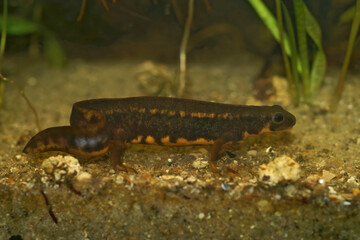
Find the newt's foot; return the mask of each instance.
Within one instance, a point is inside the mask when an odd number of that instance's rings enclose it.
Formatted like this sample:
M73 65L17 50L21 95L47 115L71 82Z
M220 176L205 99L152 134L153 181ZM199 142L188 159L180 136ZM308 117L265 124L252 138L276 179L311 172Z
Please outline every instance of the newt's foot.
M138 174L138 173L135 169L130 167L126 167L125 165L121 164L122 165L117 164L115 167L118 171L123 171L127 173L133 173Z
M217 173L219 172L215 165L213 161L209 161L208 164L209 162L209 166L212 172Z

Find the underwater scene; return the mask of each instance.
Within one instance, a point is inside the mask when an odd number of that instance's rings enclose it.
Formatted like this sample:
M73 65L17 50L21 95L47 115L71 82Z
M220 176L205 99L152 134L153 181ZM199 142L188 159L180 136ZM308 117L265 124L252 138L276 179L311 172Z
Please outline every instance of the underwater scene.
M79 0L71 1L49 0L0 0L0 239L20 240L24 239L360 239L360 48L359 44L360 0L292 0L248 0L232 1L210 0Z

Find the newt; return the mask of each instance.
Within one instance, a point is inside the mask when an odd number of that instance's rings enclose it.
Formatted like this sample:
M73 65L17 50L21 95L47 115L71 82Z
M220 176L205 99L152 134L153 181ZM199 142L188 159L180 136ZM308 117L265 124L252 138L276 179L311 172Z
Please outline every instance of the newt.
M31 138L24 148L23 153L38 153L50 151L59 151L85 158L104 154L108 152L114 166L121 170L134 170L124 166L122 158L126 147L126 143L168 145L172 146L185 145L212 145L209 158L209 164L212 169L216 169L214 162L217 158L224 144L230 142L238 142L248 137L268 132L273 132L291 129L296 123L296 117L278 105L268 106L255 106L227 104L177 98L145 96L141 97L97 99L86 100L74 103L70 118L70 126L51 127L41 131Z

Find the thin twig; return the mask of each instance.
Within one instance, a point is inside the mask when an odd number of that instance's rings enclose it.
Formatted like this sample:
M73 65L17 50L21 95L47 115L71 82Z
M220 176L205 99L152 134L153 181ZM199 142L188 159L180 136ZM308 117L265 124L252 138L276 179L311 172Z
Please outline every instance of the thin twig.
M40 126L37 112L36 110L31 103L27 96L26 96L24 91L18 83L13 80L9 80L9 79L5 77L0 73L0 79L4 81L8 82L12 84L18 89L19 93L25 100L28 106L34 114L36 127L37 127L39 131L41 129Z
M179 84L180 82L177 96L181 97L184 93L185 88L186 84L186 52L188 41L189 39L191 26L193 17L194 7L194 0L189 0L188 5L188 14L186 22L183 36L180 48L180 69Z
M177 0L171 0L171 2L175 16L180 26L182 26L184 24L183 17L182 13Z
M85 10L86 5L86 1L88 0L82 0L82 2L79 14L76 20L77 22L81 21L82 17L83 18Z
M104 8L108 11L109 11L109 7L106 1L107 0L101 0L102 3Z

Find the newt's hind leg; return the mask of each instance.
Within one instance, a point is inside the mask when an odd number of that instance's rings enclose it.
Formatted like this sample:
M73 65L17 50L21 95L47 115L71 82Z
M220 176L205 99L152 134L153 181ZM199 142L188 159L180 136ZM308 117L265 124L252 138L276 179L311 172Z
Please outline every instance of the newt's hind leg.
M124 130L119 128L120 129L115 130L113 134L114 139L113 143L110 148L110 158L114 167L120 171L131 172L136 173L138 172L134 169L130 167L125 166L123 163L123 158L126 147L125 137L125 133Z

